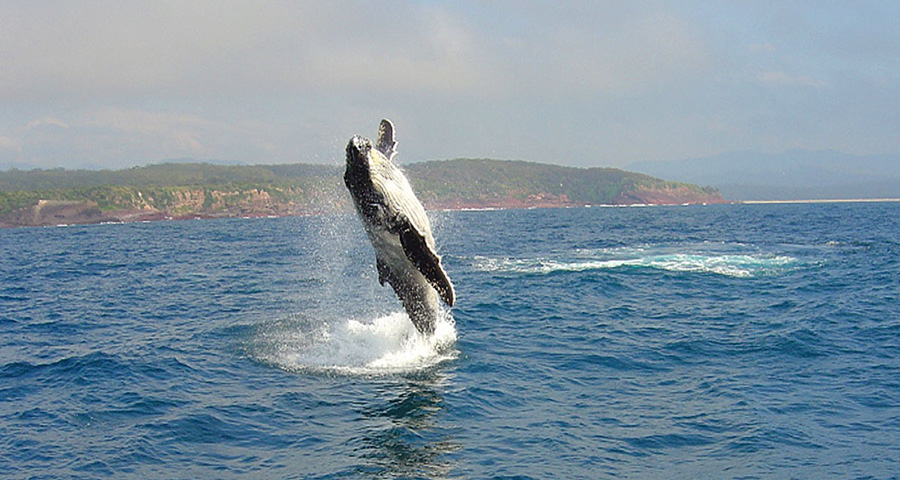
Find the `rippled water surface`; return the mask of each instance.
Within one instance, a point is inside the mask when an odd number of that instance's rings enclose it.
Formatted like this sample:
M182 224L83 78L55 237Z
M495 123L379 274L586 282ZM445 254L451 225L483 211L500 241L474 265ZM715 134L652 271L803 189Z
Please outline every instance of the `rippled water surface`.
M900 478L900 203L873 204L739 205L434 213L436 235L447 269L457 288L458 305L441 320L434 337L420 338L389 290L378 285L372 250L356 218L350 216L202 221L0 230L0 478L525 478Z

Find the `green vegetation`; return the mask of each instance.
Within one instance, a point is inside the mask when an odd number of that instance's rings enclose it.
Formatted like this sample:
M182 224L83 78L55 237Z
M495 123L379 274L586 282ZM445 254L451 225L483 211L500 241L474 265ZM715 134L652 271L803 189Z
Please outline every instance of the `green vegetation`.
M192 216L293 215L347 210L351 207L342 180L342 167L309 164L240 166L172 163L112 171L68 170L61 169L0 172L0 224L15 225L33 221L39 200L81 202L116 218L129 214L153 212L165 216ZM450 208L454 206L556 206L586 204L674 203L696 203L722 200L715 190L661 180L644 175L611 168L576 168L525 162L482 159L459 159L411 164L404 166L415 190L426 206Z
M160 164L114 171L68 170L61 169L0 172L0 215L35 205L39 199L95 202L102 211L142 209L155 209L176 214L207 213L212 209L225 210L234 204L249 200L250 195L269 195L274 203L309 202L326 192L334 190L339 171L336 167L320 165L250 166L224 166L198 163L194 164Z
M591 168L587 169L518 161L501 161L486 159L459 159L450 161L438 161L413 164L406 168L423 201L441 202L450 199L484 200L511 198L525 200L539 195L563 197L573 204L602 204L641 203L637 197L633 202L625 201L629 194L635 194L642 191L665 191L682 190L698 197L715 197L719 195L714 189L673 182L668 182L645 175L611 168Z

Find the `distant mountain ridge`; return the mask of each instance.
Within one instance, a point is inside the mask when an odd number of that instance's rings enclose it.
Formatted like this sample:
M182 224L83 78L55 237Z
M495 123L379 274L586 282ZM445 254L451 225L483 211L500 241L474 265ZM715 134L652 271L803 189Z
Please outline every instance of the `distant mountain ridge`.
M17 226L149 220L177 218L302 215L346 211L352 209L342 178L343 166L305 164L244 166L189 163L167 163L114 171L66 170L62 169L0 172L0 226ZM666 181L646 175L609 168L577 168L517 161L503 161L487 159L458 159L410 164L403 166L417 194L428 209L557 207L595 205L722 203L724 199L716 190L688 184Z
M767 154L756 152L734 152L708 157L672 161L640 162L629 164L628 169L664 178L714 187L730 200L781 200L875 198L900 198L900 154L858 156L831 150L818 151L802 150L791 150L778 154Z

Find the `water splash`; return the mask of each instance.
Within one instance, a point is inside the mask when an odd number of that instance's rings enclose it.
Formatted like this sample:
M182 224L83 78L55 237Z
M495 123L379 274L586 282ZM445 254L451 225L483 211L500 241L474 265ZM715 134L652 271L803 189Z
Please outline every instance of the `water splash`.
M437 322L434 335L425 337L418 332L404 312L396 312L370 319L346 319L324 322L295 316L259 326L249 340L247 345L250 356L259 361L292 372L350 375L379 375L420 371L457 357L457 352L454 348L457 336L454 319L446 311Z

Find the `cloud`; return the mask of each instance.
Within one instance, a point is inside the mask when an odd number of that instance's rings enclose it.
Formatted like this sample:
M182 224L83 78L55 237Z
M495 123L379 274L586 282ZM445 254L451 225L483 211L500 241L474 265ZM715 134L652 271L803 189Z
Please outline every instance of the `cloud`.
M566 41L561 49L566 50L565 58L569 63L562 66L562 70L580 77L580 81L567 83L583 84L587 88L610 91L631 91L670 82L686 75L691 75L704 64L706 55L705 48L684 19L661 12L653 15L644 15L629 19L617 29L616 34L609 36L599 36L595 33L589 43L577 40L572 43L571 38L585 32L568 32Z
M375 91L408 89L453 90L472 88L487 80L478 74L479 48L454 12L438 5L407 5L396 3L362 5L356 2L242 2L238 1L117 3L73 2L0 7L0 28L6 39L0 46L0 57L7 60L0 81L0 98L9 101L33 100L46 96L87 99L139 95L165 95L252 94L258 92L294 92L306 89L364 88Z
M152 133L170 134L180 130L205 126L209 122L194 115L145 111L141 110L110 108L103 108L85 112L78 121L78 127L95 127L113 131L147 134Z
M22 142L20 138L16 138L5 136L0 136L0 149L10 150L16 152L22 152Z
M600 9L591 3L566 2L560 3L518 2L508 6L499 27L482 26L473 29L481 33L478 42L488 58L484 63L492 67L487 74L503 91L492 91L493 94L549 99L560 98L569 99L581 97L590 100L609 95L631 95L697 75L708 66L709 52L697 26L687 17L657 6L648 9L645 5L605 4Z
M48 93L56 96L93 97L114 94L130 94L147 90L176 88L183 84L210 80L225 62L234 58L246 46L253 47L253 34L266 28L261 19L263 10L245 2L155 2L149 3L51 2L38 5L7 5L0 12L0 26L6 38L0 48L0 56L11 60L6 66L12 74L0 77L6 96L31 98Z
M253 143L254 128L238 123L226 122L205 118L192 114L150 111L135 109L103 108L89 110L83 113L74 123L82 136L99 140L94 148L99 148L109 140L117 138L120 147L131 152L135 159L146 161L158 161L162 159L187 157L200 158L230 158L229 151L235 142ZM238 151L247 151L245 146Z
M810 88L821 88L827 85L825 82L806 76L790 75L784 72L771 71L758 74L756 78L757 83L767 86L799 87Z
M170 95L182 96L288 94L310 89L321 91L415 92L450 94L494 94L503 89L532 94L534 88L582 89L589 92L627 88L659 82L695 67L704 60L704 46L685 17L661 9L617 8L610 12L580 6L525 3L480 13L457 4L390 2L249 2L224 1L125 3L69 2L0 7L0 29L7 39L0 45L0 58L8 59L6 73L0 76L0 100L29 102L41 97L84 99Z
M69 127L67 124L58 118L52 117L42 117L44 118L35 119L31 121L25 126L25 130L35 129L44 126L50 126L62 128L64 129Z
M624 165L638 159L714 154L727 149L775 150L771 134L755 126L768 125L778 133L778 143L830 148L838 130L850 146L853 136L866 139L865 148L897 149L895 109L898 69L891 55L898 7L843 6L840 12L800 4L660 2L498 0L491 2L337 0L320 2L218 0L133 2L71 0L66 2L0 2L0 130L6 154L49 164L85 163L116 166L187 156L252 162L339 161L344 144L351 133L371 134L379 118L387 115L399 125L404 161L470 155L582 164ZM863 26L844 13L869 11ZM855 115L830 115L839 106Z
M362 9L351 9L342 13L343 21L338 23L348 26L341 31L322 30L310 39L300 61L293 66L299 71L297 86L364 89L370 91L401 91L452 92L476 90L490 80L482 68L481 48L459 18L452 12L439 7L426 8L414 8L393 19L390 15L370 16Z
M214 158L227 155L229 147L246 140L249 129L243 129L229 123L205 119L196 115L146 111L134 109L99 108L85 110L65 119L50 117L35 119L13 130L10 135L0 136L0 148L16 152L15 160L38 166L52 166L54 159L63 158L79 166L124 167L171 158L193 157L198 158Z
M763 43L756 43L748 45L748 52L756 54L771 54L776 51L775 47L769 42L765 42Z

